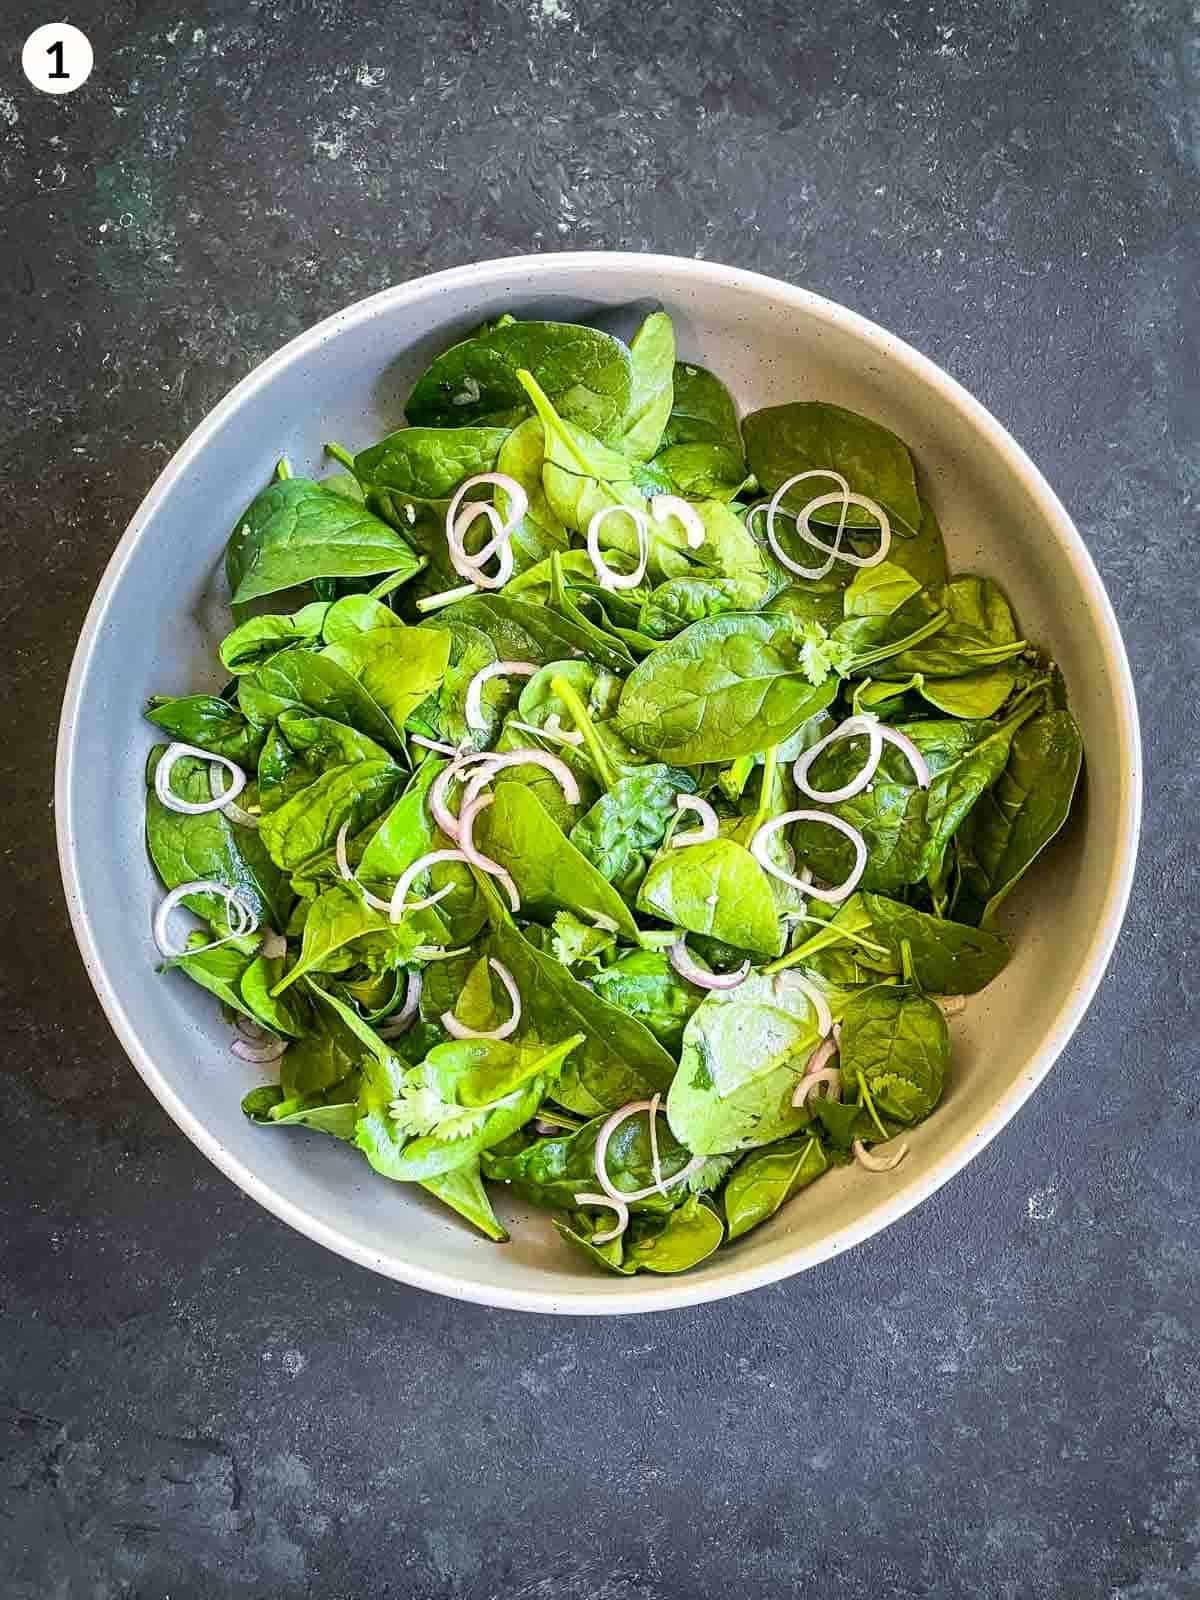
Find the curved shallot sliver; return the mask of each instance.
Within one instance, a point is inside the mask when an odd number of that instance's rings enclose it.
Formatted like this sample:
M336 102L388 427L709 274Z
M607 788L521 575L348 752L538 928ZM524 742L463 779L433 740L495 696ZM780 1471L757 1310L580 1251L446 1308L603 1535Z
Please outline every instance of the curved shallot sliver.
M790 988L803 994L814 1010L818 1035L822 1039L827 1039L833 1030L834 1024L828 1000L818 985L794 969L784 969L774 977L774 986L778 994Z
M605 1244L619 1237L626 1231L629 1221L629 1210L625 1201L614 1199L606 1195L587 1192L578 1192L574 1196L576 1205L611 1208L616 1215L617 1225L608 1232L594 1234L589 1242L594 1246Z
M703 1157L694 1157L677 1173L663 1182L661 1176L661 1164L658 1154L656 1117L661 1113L659 1094L649 1100L641 1100L628 1103L611 1114L601 1128L595 1142L593 1164L599 1186L605 1198L604 1203L625 1208L656 1193L664 1193L671 1187L682 1182L703 1164ZM643 1111L649 1112L652 1168L657 1180L647 1187L633 1191L622 1191L614 1185L607 1171L607 1150L612 1135L624 1121ZM624 1231L624 1222L612 1237ZM577 1195L577 1204L583 1198Z
M398 880L387 908L390 921L394 924L399 923L406 914L437 904L453 891L453 884L448 884L433 894L405 904L405 896L415 879L431 867L440 863L456 861L464 862L468 859L461 849L429 851L410 864Z
M509 1037L519 1025L522 1013L522 1003L520 993L512 974L506 966L495 958L488 957L488 966L499 977L509 996L512 1007L512 1013L509 1019L493 1030L476 1030L460 1022L451 1010L443 1013L440 1020L447 1032L457 1039L503 1040Z
M798 789L807 797L826 804L832 804L851 798L866 789L874 776L882 755L884 736L878 718L868 714L857 714L848 718L799 756L793 765L793 778ZM808 774L816 758L833 744L855 737L866 737L868 741L867 759L860 771L848 783L834 790L817 790L808 783Z
M257 913L242 896L242 891L213 880L194 880L175 886L161 901L154 918L153 933L157 947L165 959L173 960L183 956L196 955L223 945L233 939L255 932L259 925ZM228 911L237 915L236 924L231 921L231 932L227 936L193 948L173 946L169 937L169 919L172 911L187 897L200 894L215 894L223 898Z
M509 660L493 662L479 670L471 679L466 692L464 709L467 726L477 732L485 731L488 724L482 708L482 690L486 683L496 677L533 677L539 669L535 663Z
M272 1038L259 1042L253 1042L239 1037L230 1046L232 1054L245 1061L256 1064L263 1064L279 1059L289 1047L289 1041L279 1038Z
M896 728L880 723L879 730L881 738L901 751L912 768L918 787L924 789L930 788L931 774L927 762L916 744L906 735Z
M719 820L711 803L696 795L680 792L675 797L676 812L680 815L688 811L699 814L702 826L689 832L671 834L670 848L682 848L692 845L710 842L719 836Z
M643 512L635 508L618 505L600 508L589 521L586 537L586 547L599 583L604 588L612 591L636 588L642 581L648 564L649 544L647 520ZM629 516L633 521L637 532L639 557L633 573L623 575L618 573L605 562L599 543L599 530L609 516L618 513Z
M392 1017L387 1019L377 1030L379 1038L389 1040L400 1036L410 1028L418 1015L423 983L423 978L421 972L411 972L407 978L405 998L401 1010Z
M908 1145L903 1145L897 1150L886 1156L878 1155L868 1149L861 1139L857 1139L852 1142L852 1152L857 1163L869 1171L880 1173L894 1170L905 1158L908 1153Z
M698 549L703 545L707 536L704 522L696 507L680 496L660 493L653 496L650 501L650 515L655 522L662 523L673 515L684 528L688 547L693 550Z
M683 978L697 987L712 991L727 991L737 988L746 980L751 970L751 961L747 958L740 967L731 973L719 974L699 965L687 948L686 938L679 938L667 951L668 959L674 970Z
M168 809L184 815L199 815L224 809L247 785L247 774L238 764L227 758L182 742L172 742L165 750L156 767L154 785L156 797ZM196 758L225 769L230 773L231 782L206 802L188 802L173 793L170 786L170 776L176 761L186 757Z
M834 814L815 810L800 809L782 813L764 823L756 832L751 842L751 852L766 872L809 896L833 904L838 904L847 899L859 882L867 863L867 846L860 832ZM792 875L771 860L767 847L771 835L778 829L797 821L809 821L828 826L843 834L855 847L856 861L844 883L831 888L820 888L812 882L806 870L802 876Z

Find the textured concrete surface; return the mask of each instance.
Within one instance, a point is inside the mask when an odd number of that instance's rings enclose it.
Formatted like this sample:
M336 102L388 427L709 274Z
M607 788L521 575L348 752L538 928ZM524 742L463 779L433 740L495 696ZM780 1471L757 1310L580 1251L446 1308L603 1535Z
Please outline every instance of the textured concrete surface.
M926 5L454 0L401 8L370 0L76 2L67 13L94 41L97 69L81 93L56 102L29 89L16 65L24 32L53 13L6 6L0 28L2 597L6 675L0 748L7 813L0 963L8 1035L0 1187L0 1592L6 1600L259 1600L290 1595L618 1600L720 1596L1013 1596L1177 1600L1200 1594L1194 907L1200 340L1197 294L1200 18L1189 0L944 0ZM48 802L55 721L71 648L91 591L125 522L168 454L231 384L297 330L369 290L475 256L606 245L701 254L787 276L881 319L949 367L1027 443L1078 518L1113 594L1142 688L1150 803L1138 889L1111 976L1061 1064L1013 1126L941 1194L884 1236L802 1279L709 1309L622 1323L549 1322L461 1307L380 1282L288 1232L215 1174L152 1101L108 1032L70 940L57 883Z

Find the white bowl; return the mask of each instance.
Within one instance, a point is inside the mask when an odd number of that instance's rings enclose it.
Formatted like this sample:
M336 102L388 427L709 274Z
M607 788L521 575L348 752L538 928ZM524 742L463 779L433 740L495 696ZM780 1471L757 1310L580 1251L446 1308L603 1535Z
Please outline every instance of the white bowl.
M1048 1071L1081 1019L1107 964L1126 907L1138 836L1141 790L1138 720L1128 662L1106 593L1077 530L1044 479L1004 429L948 375L897 338L840 306L768 277L703 261L619 252L520 257L452 269L376 294L304 332L240 383L176 452L136 514L108 566L82 631L65 699L59 738L56 794L59 852L70 912L87 969L116 1033L150 1088L186 1134L244 1190L301 1232L369 1268L414 1285L486 1304L546 1312L619 1313L681 1306L742 1292L810 1267L884 1228L942 1185L1005 1125ZM955 1058L943 1106L911 1136L910 1158L890 1175L834 1172L745 1239L681 1278L606 1278L559 1242L546 1214L501 1202L514 1238L504 1247L480 1239L416 1190L376 1177L357 1153L314 1133L254 1128L238 1109L253 1072L229 1055L229 1031L211 997L180 976L157 977L149 924L159 892L143 846L143 760L153 736L140 714L149 694L216 687L214 642L229 626L219 560L233 522L285 451L299 471L320 472L326 439L360 447L398 424L407 387L434 352L501 310L569 319L648 296L661 299L674 318L681 355L716 369L743 409L804 397L834 401L881 420L910 444L946 536L953 568L987 572L1007 589L1026 635L1049 646L1064 671L1091 765L1071 827L1015 894L1008 920L1017 951L1005 973L954 1022Z

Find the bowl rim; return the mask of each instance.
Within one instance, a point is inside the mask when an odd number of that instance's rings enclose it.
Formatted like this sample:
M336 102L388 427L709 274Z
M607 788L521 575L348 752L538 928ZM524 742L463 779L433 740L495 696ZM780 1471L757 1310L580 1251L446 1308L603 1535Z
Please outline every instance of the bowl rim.
M178 1126L223 1173L275 1216L336 1253L395 1280L445 1296L500 1308L558 1314L632 1314L692 1306L766 1286L829 1259L889 1226L944 1185L1009 1122L1046 1075L1078 1026L1106 970L1126 912L1135 866L1142 808L1141 738L1132 673L1113 609L1094 562L1066 509L1026 452L980 402L931 359L869 319L820 295L756 271L687 257L623 251L582 251L500 257L437 271L372 294L323 319L285 344L238 382L195 428L159 473L108 561L81 629L65 691L57 739L54 798L59 862L71 922L89 978L118 1039L146 1084ZM117 994L85 905L71 824L75 774L75 730L94 652L113 596L164 498L227 420L281 370L343 328L460 285L503 288L505 279L519 273L532 293L538 281L599 268L646 282L657 274L761 294L858 337L939 394L1000 455L1036 503L1063 548L1089 608L1115 685L1120 746L1114 753L1120 788L1117 838L1102 911L1075 981L1038 1050L1012 1087L928 1172L842 1229L813 1245L784 1248L767 1263L739 1266L734 1262L712 1278L671 1277L626 1297L619 1285L581 1279L581 1291L514 1289L419 1266L363 1246L350 1234L284 1197L228 1149L173 1091L143 1045Z

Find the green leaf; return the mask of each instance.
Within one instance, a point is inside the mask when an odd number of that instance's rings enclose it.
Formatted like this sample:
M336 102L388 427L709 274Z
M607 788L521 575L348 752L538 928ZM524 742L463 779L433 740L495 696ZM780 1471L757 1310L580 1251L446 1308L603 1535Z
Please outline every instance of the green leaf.
M383 488L409 498L429 500L449 499L464 480L492 470L510 429L494 427L415 426L394 432L355 456L354 471L360 481L374 488Z
M395 728L402 728L409 715L441 684L449 661L450 637L445 631L431 628L388 627L345 639L326 646L320 655L350 675L383 711Z
M677 1055L681 1047L685 1025L704 998L704 993L678 976L664 953L652 950L636 950L623 955L619 960L591 976L593 990L603 999L641 1022L667 1050Z
M879 1114L908 1126L928 1116L940 1099L950 1052L949 1032L941 1009L930 999L890 987L876 986L851 996L841 1022L839 1059L843 1082L851 1091L862 1078Z
M684 765L731 760L784 741L807 720L832 702L838 686L833 678L815 688L806 677L789 623L768 616L733 614L698 621L641 662L625 682L617 717L617 730L632 744L668 762Z
M746 847L731 838L722 838L662 851L651 866L638 894L638 908L692 933L706 935L756 955L776 956L783 946L783 931L769 877Z
M284 961L283 956L272 958L259 955L244 970L240 979L240 992L244 1009L260 1023L281 1036L301 1037L308 1031L310 1023L308 1009L298 991L276 997L271 993L284 977Z
M742 427L750 467L764 488L772 492L794 475L819 469L832 469L847 479L852 491L877 501L893 517L917 530L922 518L911 457L901 439L879 424L841 407L822 402L795 402L758 410L745 418ZM792 491L798 506L826 491L816 478ZM847 525L858 528L874 526L870 514L852 505L847 514ZM837 506L813 518L834 524L839 519Z
M543 481L545 449L542 425L538 417L529 417L512 430L501 449L496 464L496 471L512 478L524 489L528 499L528 506L510 540L518 576L547 558L553 551L566 551L570 536L547 499ZM501 488L496 493L497 507L506 520L510 513L508 498Z
M630 353L632 366L630 399L620 425L619 440L622 450L631 460L645 462L655 455L672 408L674 390L673 381L675 341L671 318L659 310L646 318L631 342Z
M517 782L496 788L493 804L480 814L475 831L479 849L510 871L520 895L523 916L549 923L557 911L569 910L590 923L602 918L631 942L637 941L638 927L620 894L564 834L530 789Z
M253 670L280 650L297 643L314 641L321 637L325 619L330 607L328 602L316 601L289 615L270 614L252 617L233 629L220 643L219 653L222 664L231 674L238 675Z
M770 1144L808 1125L809 1112L790 1103L810 1054L819 1042L815 1009L801 989L781 980L753 973L734 990L711 992L687 1023L679 1069L668 1095L667 1107L671 1130L688 1148L699 1154L725 1153ZM840 1003L837 994L828 996L836 1016Z
M322 892L313 902L305 922L300 957L271 992L276 996L308 972L326 970L331 957L346 947L370 937L387 953L387 965L399 965L410 957L420 938L410 918L392 926L386 915L369 907L354 886L339 883Z
M519 1197L541 1207L559 1210L574 1209L576 1193L596 1190L595 1151L597 1139L608 1118L599 1115L576 1130L539 1138L513 1149L504 1146L485 1155L482 1169L489 1180L509 1185ZM626 1195L648 1187L655 1183L647 1115L637 1113L620 1122L608 1141L605 1167L612 1185ZM663 1180L674 1178L688 1163L692 1156L661 1119L657 1130ZM631 1203L631 1211L665 1213L679 1204L686 1193L679 1184L664 1194L654 1193Z
M222 698L207 694L154 699L146 712L147 720L169 735L172 740L192 745L225 757L248 769L254 769L263 740L262 730L250 724L238 708Z
M616 436L628 409L633 383L630 350L611 336L579 325L540 321L519 321L487 330L456 345L435 360L415 386L405 409L410 424L443 427L486 420L501 412L526 415L529 401L515 374L528 368L563 417L584 427L600 437Z
M738 1165L727 1181L722 1195L729 1241L741 1237L777 1213L789 1200L828 1170L830 1162L819 1139L811 1135L789 1138L750 1153Z
M488 1238L501 1243L509 1242L510 1236L496 1216L480 1177L480 1163L477 1157L460 1166L423 1181L420 1186L461 1216Z
M315 652L303 646L282 651L238 681L239 705L251 723L266 729L283 712L291 710L311 713L349 724L395 753L404 750L404 734L363 685L325 652Z
M272 483L255 498L232 533L226 552L226 571L235 606L256 598L321 578L353 578L385 572L416 572L418 564L411 547L390 527L363 507L307 478L292 478Z
M724 447L742 456L742 444L736 405L724 384L711 372L693 363L676 363L674 372L672 409L661 440L664 450L677 445L701 444Z
M253 956L239 949L236 944L229 944L192 955L185 954L166 964L168 968L181 970L196 983L216 996L224 1005L248 1017L253 1017L254 1013L244 1001L240 986L244 973L253 961ZM206 933L191 935L189 941L199 944L209 941Z
M699 1264L718 1248L724 1236L723 1225L715 1209L700 1196L693 1195L665 1218L643 1217L631 1222L624 1257L625 1268L662 1275L677 1274Z
M316 854L332 845L342 825L348 823L351 832L356 832L385 811L402 786L404 774L392 760L369 760L332 768L262 818L258 834L275 863L288 872L299 870Z
M621 894L632 898L645 875L652 855L660 847L677 812L676 796L695 792L695 780L685 771L653 762L617 780L571 828L570 842Z

